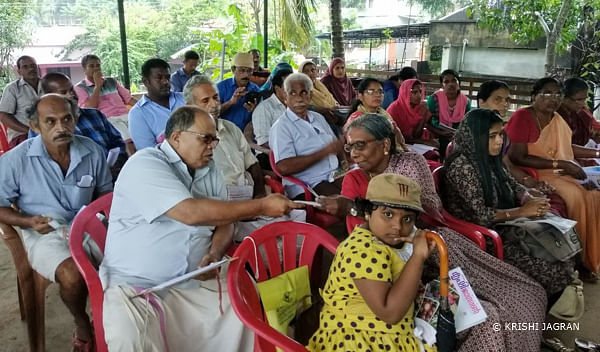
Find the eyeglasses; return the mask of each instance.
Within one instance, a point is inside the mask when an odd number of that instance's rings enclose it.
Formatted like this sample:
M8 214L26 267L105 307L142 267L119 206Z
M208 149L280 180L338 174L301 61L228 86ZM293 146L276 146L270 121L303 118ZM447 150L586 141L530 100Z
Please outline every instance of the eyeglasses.
M217 136L212 135L208 134L203 134L196 132L187 130L183 130L180 132L186 132L191 133L197 136L201 139L204 144L216 146L220 140Z
M374 139L370 139L372 140L362 141L358 141L353 143L347 144L344 145L344 150L349 153L354 149L360 151L365 149L369 143L377 141Z
M562 99L563 97L564 96L560 93L539 93L539 96L549 99Z
M364 92L368 95L383 95L384 91L381 89L366 89Z
M236 72L244 74L244 73L248 74L252 74L254 71L254 69L252 68L237 67L235 68Z

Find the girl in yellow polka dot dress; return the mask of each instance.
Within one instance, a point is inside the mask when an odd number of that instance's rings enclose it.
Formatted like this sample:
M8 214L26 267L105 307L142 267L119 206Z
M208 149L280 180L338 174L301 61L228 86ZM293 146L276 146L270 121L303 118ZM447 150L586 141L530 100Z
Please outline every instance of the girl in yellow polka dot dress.
M420 201L420 187L410 179L397 174L380 174L370 181L365 200L357 200L358 211L364 212L366 224L356 228L339 246L329 272L328 280L322 293L324 305L320 314L320 327L310 339L307 348L311 351L421 351L421 343L413 334L414 301L416 296L425 260L435 247L435 243L428 243L422 230L412 232L418 213L423 212ZM434 347L424 345L428 351L435 351Z

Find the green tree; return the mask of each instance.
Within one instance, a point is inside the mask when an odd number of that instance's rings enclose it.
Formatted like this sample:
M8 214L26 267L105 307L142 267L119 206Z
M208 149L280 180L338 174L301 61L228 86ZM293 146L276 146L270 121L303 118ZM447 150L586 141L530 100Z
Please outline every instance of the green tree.
M4 0L0 2L0 91L12 79L11 75L12 71L11 66L13 58L12 56L15 49L23 47L29 43L31 36L31 24L29 18L29 14L30 8L27 1L21 0Z
M472 13L479 18L479 24L494 31L508 31L512 40L518 43L525 44L546 35L546 71L551 72L555 70L557 54L565 52L577 35L578 29L584 22L584 7L594 10L599 8L600 0L496 0L492 3L488 0L473 0Z

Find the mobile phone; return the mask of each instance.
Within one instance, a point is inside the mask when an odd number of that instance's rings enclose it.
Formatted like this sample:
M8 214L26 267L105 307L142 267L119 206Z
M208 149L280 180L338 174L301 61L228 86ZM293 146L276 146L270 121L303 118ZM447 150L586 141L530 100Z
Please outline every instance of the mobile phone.
M258 92L250 91L252 92L248 92L245 96L245 103L248 103L257 104L261 96L262 95Z

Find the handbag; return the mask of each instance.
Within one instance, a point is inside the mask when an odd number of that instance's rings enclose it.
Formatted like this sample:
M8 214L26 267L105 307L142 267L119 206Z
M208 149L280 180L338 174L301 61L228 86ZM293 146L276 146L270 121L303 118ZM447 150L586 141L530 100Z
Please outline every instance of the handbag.
M505 228L502 232L502 236L506 241L513 242L517 242L526 253L534 257L550 262L560 261L564 262L567 261L577 254L582 251L582 246L574 227L569 229L561 230L549 223L543 222L530 221L526 219L516 219L518 220L499 224L496 226Z
M583 316L584 310L584 305L583 282L576 276L575 280L565 288L560 297L552 307L548 313L557 318L568 321L578 321Z

